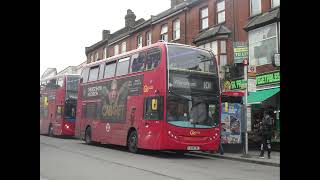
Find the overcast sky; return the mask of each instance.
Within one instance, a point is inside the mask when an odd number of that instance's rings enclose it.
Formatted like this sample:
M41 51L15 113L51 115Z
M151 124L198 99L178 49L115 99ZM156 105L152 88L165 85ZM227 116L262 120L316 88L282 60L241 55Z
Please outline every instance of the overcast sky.
M57 68L58 72L69 66L78 65L86 60L85 52L85 48L101 40L102 38L102 29L108 29L112 33L124 27L125 23L124 18L128 9L130 9L136 14L136 20L143 18L146 20L150 18L151 15L156 15L165 10L170 8L170 0L40 0L40 77L47 68Z

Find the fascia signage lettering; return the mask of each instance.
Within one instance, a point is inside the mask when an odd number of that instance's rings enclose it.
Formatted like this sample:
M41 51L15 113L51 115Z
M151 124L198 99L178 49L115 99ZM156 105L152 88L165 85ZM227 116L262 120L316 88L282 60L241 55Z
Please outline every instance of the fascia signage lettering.
M256 77L256 85L259 86L268 84L279 83L280 81L280 73L278 70L277 72L273 72L265 74L258 74ZM237 79L239 80L234 80L230 82L231 86L230 85L230 90L239 89L241 89L241 86L245 83L244 79Z

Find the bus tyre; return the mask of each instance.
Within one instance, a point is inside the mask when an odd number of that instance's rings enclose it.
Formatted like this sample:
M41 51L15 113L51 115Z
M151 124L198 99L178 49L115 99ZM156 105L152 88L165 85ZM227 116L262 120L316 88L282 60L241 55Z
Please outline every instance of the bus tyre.
M51 137L53 137L53 127L51 123L49 126L48 133L48 135Z
M92 144L91 133L91 129L92 128L88 127L85 132L85 140L86 144L90 144L88 145Z
M137 153L138 151L138 146L137 148L138 143L138 139L137 132L135 131L131 131L131 132L128 138L128 147L129 151L133 153Z

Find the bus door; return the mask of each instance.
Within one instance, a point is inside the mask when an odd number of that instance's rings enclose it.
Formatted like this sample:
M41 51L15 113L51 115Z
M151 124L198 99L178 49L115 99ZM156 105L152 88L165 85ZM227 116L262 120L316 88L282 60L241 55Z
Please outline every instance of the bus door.
M61 105L57 105L56 108L54 120L55 124L54 122L55 129L54 127L55 131L55 134L61 134L62 132L62 122L63 106Z
M138 142L143 144L141 144L142 148L144 146L156 148L158 148L154 145L159 144L160 138L160 130L162 125L161 120L163 120L163 97L157 96L148 96L150 97L145 97L143 103L142 101L143 107L143 115L142 120L140 126L141 137L144 139Z

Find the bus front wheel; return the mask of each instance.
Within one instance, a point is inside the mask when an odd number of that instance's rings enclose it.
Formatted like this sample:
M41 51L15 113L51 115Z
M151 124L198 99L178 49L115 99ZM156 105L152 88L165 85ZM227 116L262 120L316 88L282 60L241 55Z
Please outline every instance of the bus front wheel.
M138 138L137 133L134 129L134 131L131 131L129 136L128 139L128 147L129 151L133 153L137 153L138 151Z

